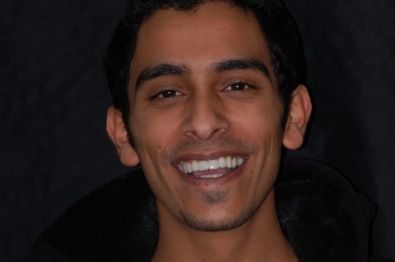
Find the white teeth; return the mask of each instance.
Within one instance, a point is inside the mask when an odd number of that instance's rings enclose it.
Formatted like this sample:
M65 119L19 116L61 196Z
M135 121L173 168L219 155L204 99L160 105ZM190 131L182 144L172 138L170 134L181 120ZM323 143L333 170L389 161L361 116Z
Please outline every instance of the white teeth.
M209 169L211 170L214 169L218 169L219 167L219 161L217 160L210 160L208 161L209 165Z
M193 168L192 170L192 167L190 163L186 163L186 168L187 166L186 170L189 172L192 172Z
M201 178L218 178L223 176L226 174L211 174L207 175L196 176L194 177Z
M235 168L237 165L237 161L234 157L232 160L232 168Z
M196 170L195 169L188 173L190 173L195 171L205 171L209 169L209 163L206 161L197 161L198 163L198 169Z
M226 157L226 166L227 166L231 168L232 162L232 158L230 157Z
M220 157L218 163L219 161L219 167L221 168L225 168L226 166L226 161L224 157Z
M217 159L206 160L200 161L195 160L191 161L183 161L178 164L178 167L182 172L187 173L191 173L199 171L213 170L221 168L224 168L233 169L243 164L244 160L244 158L240 156L232 157L233 156L229 156L225 157L221 157ZM221 176L223 175L221 174L209 174L211 175L207 175L207 177L214 178Z
M197 161L192 161L192 170L196 170L199 169L199 165Z

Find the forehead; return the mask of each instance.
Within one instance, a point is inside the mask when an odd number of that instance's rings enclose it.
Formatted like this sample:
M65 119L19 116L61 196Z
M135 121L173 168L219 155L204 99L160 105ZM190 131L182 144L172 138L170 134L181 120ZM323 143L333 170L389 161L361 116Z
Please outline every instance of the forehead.
M180 63L195 68L202 68L221 60L238 57L254 58L266 63L269 69L271 68L270 55L265 37L254 15L250 12L221 1L203 3L193 10L183 11L172 9L165 9L157 11L143 23L138 33L135 53L131 65L131 78L146 67L153 66L159 63Z

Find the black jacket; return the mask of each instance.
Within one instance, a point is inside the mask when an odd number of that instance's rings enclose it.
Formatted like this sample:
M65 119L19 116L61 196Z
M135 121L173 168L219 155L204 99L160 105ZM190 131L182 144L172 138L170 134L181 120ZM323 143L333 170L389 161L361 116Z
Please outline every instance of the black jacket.
M82 199L70 208L44 233L39 238L27 260L29 261L140 261L149 261L154 251L158 235L158 228L154 198L141 170L137 170L130 174L113 180ZM335 171L320 163L298 157L288 157L282 165L276 187L276 198L279 217L284 232L300 261L305 262L335 262L348 261L363 262L368 260L367 248L369 212L368 205L353 189L346 180Z

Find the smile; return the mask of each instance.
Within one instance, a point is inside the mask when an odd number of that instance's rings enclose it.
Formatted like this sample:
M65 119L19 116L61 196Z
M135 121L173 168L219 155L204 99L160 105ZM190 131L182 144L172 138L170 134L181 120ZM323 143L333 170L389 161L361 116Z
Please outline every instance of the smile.
M205 160L201 160L181 161L177 166L180 171L188 175L192 175L196 178L207 179L215 179L224 176L231 171L235 169L243 164L245 160L245 158L241 156L228 156L224 157L220 157L216 159Z

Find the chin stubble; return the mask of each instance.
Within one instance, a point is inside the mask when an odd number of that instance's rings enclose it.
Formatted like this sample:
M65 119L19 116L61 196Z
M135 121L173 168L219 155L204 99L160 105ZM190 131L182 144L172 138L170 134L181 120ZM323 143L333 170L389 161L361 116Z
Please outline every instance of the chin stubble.
M248 221L256 212L259 209L261 202L259 202L244 210L235 218L230 217L224 218L218 221L216 221L210 218L199 218L190 213L183 212L180 214L183 222L188 226L193 229L197 231L208 232L214 232L231 230L239 227ZM213 204L217 204L224 201L223 200L225 196L223 192L211 192L205 196L207 201L209 201Z
M202 198L205 203L209 205L215 205L223 203L226 199L226 196L229 190L221 191L218 190L214 191L206 192L202 193Z

